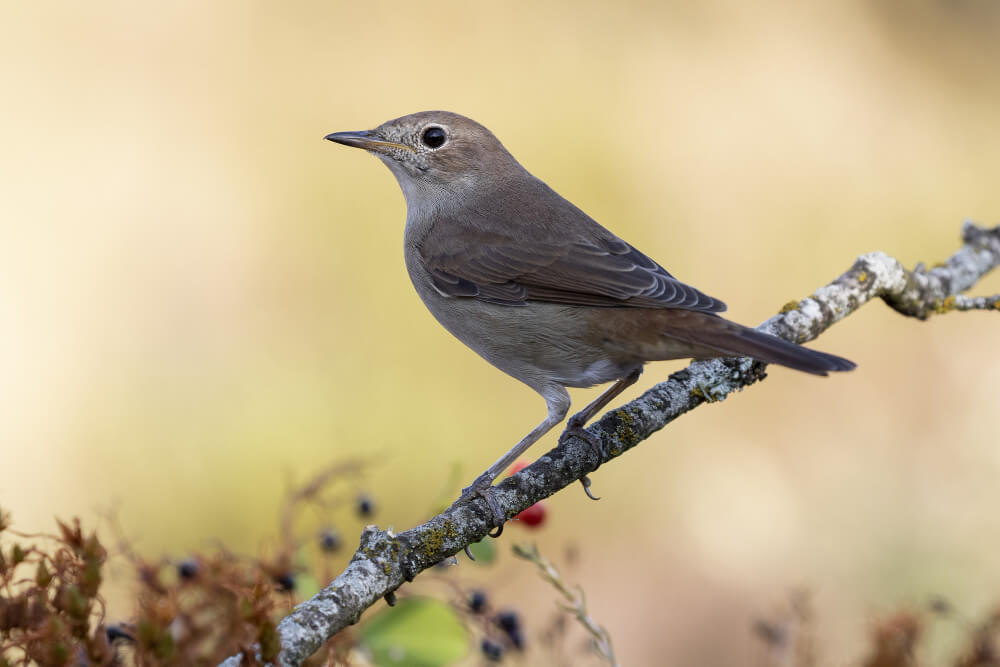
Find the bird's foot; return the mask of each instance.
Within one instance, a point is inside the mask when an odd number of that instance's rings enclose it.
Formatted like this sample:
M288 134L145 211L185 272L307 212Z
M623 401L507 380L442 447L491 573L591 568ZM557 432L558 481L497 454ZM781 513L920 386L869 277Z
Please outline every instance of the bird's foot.
M462 490L461 497L451 506L455 506L479 497L483 498L486 502L492 515L494 529L487 534L491 537L495 538L501 535L506 518L505 514L501 509L495 495L495 491L492 485L495 478L485 472L477 478L471 485Z
M598 458L598 464L602 461L604 457L603 444L600 438L585 429L582 423L576 423L572 416L567 424L566 428L559 438L559 445L564 445L569 438L573 437L577 437L583 440L590 445L591 449Z
M560 435L559 444L562 445L572 436L578 437L588 443L597 458L599 466L604 457L603 448L603 444L600 438L583 428L583 424L573 417L568 421L566 430ZM591 481L588 476L584 476L580 480L586 494L591 500L599 500L600 498L593 495L590 489Z

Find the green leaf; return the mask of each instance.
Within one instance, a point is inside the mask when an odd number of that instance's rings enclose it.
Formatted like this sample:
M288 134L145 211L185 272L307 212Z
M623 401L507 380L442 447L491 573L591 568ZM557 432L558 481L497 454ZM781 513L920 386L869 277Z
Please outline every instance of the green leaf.
M465 656L468 651L469 641L466 629L449 605L436 600L425 598L406 598L399 601L395 607L386 609L373 617L362 626L362 643L370 652L376 667L440 667L451 663Z
M493 539L486 536L480 541L469 546L470 550L473 555L476 564L488 564L494 562L496 558L496 551Z
M309 573L302 573L297 576L295 580L295 588L297 596L301 599L306 600L310 599L319 592L321 588L319 580Z

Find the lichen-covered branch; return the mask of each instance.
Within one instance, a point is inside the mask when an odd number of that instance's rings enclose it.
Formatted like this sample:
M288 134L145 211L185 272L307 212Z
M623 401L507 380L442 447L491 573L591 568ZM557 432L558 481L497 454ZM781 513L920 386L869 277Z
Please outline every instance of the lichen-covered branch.
M278 626L282 647L280 665L298 665L335 633L358 621L363 611L424 570L487 536L492 514L485 501L477 498L445 512L414 528L397 535L368 525L362 532L360 546L345 570L328 587L295 608ZM970 298L960 295L1000 263L1000 226L987 230L967 222L962 228L963 247L942 264L926 270L922 264L911 272L882 251L860 256L848 271L804 300L786 305L782 312L762 324L759 329L798 343L809 341L872 299L880 298L902 314L922 319L953 310L1000 310L1000 296ZM600 459L588 444L573 437L496 486L495 498L508 518L577 481L633 447L680 416L706 402L715 402L764 378L766 365L746 357L694 362L624 406L610 411L587 429L603 442L604 452ZM239 655L222 664L232 667L241 663Z

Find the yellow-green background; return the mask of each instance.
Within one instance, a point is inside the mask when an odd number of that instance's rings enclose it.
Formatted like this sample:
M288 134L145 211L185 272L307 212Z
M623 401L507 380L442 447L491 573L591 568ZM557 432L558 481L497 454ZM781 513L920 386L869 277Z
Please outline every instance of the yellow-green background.
M957 247L961 220L1000 221L1000 10L993 1L704 2L668 3L98 2L4 2L0 9L0 500L23 530L50 529L53 516L95 518L112 504L139 552L155 557L223 543L252 554L274 533L277 503L287 483L340 456L379 453L368 483L380 499L380 525L414 526L440 496L453 462L469 480L542 418L542 399L478 359L438 327L413 293L402 264L403 199L389 172L372 157L321 140L328 131L366 129L398 115L432 107L458 111L486 123L531 171L686 281L728 302L733 319L754 324L840 274L859 253L882 249L908 264L941 261ZM874 302L813 344L858 361L858 371L823 380L775 368L767 382L719 405L700 408L593 476L599 504L573 489L551 500L548 527L532 536L557 560L564 544L577 543L581 558L571 577L585 585L594 616L609 627L625 664L735 665L754 648L749 621L776 608L792 587L813 590L825 656L837 665L857 658L872 617L941 593L972 617L1000 599L1000 358L1000 321L994 313L956 313L924 323L906 320ZM499 595L543 619L553 597L526 566L507 571ZM649 366L640 386L665 378L678 363ZM1000 292L995 275L976 291ZM129 611L118 597L112 616Z

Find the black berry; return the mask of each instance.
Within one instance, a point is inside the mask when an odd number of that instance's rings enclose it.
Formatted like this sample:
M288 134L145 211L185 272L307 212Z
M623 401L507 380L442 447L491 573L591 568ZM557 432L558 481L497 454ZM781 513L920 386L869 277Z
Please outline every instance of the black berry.
M496 617L496 622L499 627L507 633L510 633L520 629L521 625L519 615L514 611L509 610L499 613Z
M320 535L320 546L321 550L327 553L331 553L337 551L340 547L342 542L340 534L336 531L332 529L326 529Z
M295 586L295 581L294 576L290 573L284 573L286 574L276 575L274 578L275 583L277 584L280 590L287 592L294 590Z
M524 648L524 637L520 618L516 611L508 610L500 613L495 617L495 622L505 633L513 646L518 649Z
M488 660L495 662L500 662L503 657L503 647L498 643L486 638L484 638L481 643L481 651Z
M477 614L483 612L487 604L488 599L486 593L481 590L475 590L470 593L468 601L469 610L473 613Z
M366 494L360 494L357 499L357 504L356 508L359 515L364 518L371 517L375 511L375 502Z
M190 580L196 577L199 571L199 565L197 561L193 559L186 559L178 564L177 569L179 578L186 580Z
M110 625L105 630L106 637L108 642L112 643L116 640L123 640L134 641L134 637L121 626L117 625Z

